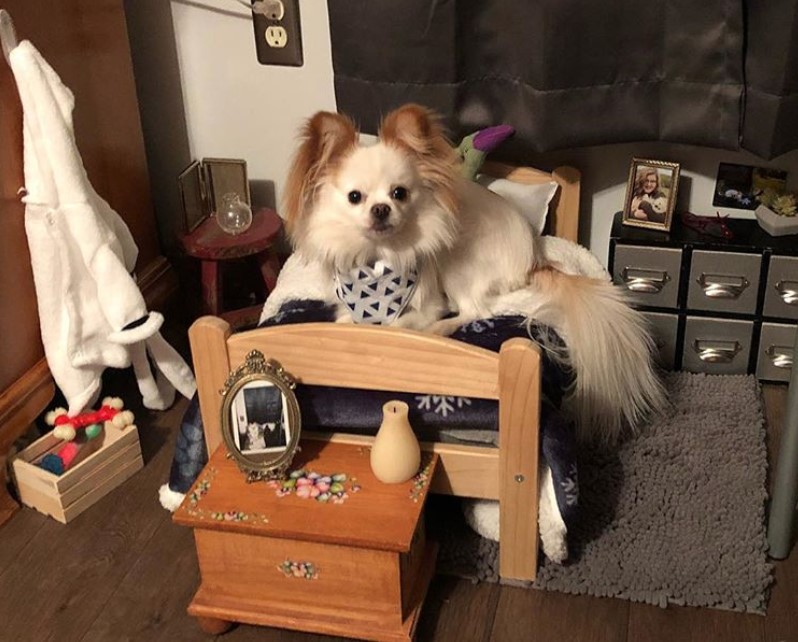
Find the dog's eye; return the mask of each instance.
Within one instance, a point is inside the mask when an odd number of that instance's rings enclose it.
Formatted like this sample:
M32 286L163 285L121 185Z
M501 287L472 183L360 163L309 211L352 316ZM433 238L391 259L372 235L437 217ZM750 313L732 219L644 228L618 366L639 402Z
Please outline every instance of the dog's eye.
M361 202L362 198L362 192L355 190L348 192L348 201L352 204L357 204Z
M405 187L401 186L396 186L393 190L391 194L392 198L397 201L405 201L408 195L408 191Z

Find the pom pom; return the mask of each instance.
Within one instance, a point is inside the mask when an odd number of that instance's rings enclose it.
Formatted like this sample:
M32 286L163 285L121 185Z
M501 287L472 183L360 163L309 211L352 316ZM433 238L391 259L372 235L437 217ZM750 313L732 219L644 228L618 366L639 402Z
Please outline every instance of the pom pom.
M56 420L59 416L67 414L67 410L61 407L59 407L49 412L45 416L45 420L48 425L54 425Z
M103 399L102 404L103 406L107 406L113 408L117 410L121 410L124 406L122 399L118 397L107 397Z
M60 426L55 427L53 431L53 435L57 438L66 441L72 441L76 436L76 432L74 428L71 424L65 424Z
M128 410L119 413L116 417L121 417L122 422L123 422L122 426L132 425L134 421L134 416L132 412Z
M62 460L59 456L52 454L46 454L39 463L40 467L56 475L61 475L64 471L64 465Z
M89 425L85 429L85 434L87 439L93 439L97 437L101 434L103 429L103 425L99 423Z

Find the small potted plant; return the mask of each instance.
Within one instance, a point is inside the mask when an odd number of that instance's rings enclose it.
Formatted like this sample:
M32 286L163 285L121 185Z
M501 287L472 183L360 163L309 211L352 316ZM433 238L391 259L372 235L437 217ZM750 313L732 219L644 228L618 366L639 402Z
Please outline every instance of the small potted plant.
M760 204L755 212L759 225L772 236L780 236L798 233L798 200L795 193L786 192L780 193L772 189L765 189L759 197Z

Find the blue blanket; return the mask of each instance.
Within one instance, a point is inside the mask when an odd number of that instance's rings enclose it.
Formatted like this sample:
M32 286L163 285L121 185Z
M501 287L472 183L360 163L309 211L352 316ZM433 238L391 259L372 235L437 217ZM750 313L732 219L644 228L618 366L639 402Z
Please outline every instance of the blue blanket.
M498 443L498 403L493 400L299 385L296 390L302 418L302 428L329 431L344 429L348 432L374 435L382 420L382 405L392 399L400 399L410 406L410 421L421 441L454 441L460 443ZM561 409L563 395L573 382L572 373L557 359L551 358L551 351L565 350L562 340L547 326L532 324L528 329L523 317L505 316L475 321L459 328L451 338L497 352L504 341L516 337L530 338L550 348L542 351L541 455L551 470L559 509L566 525L570 527L577 505L576 462L573 426ZM195 394L188 407L181 424L170 474L169 489L181 493L186 493L207 461L199 404ZM316 300L295 300L284 303L277 314L262 323L261 328L282 324L333 321L334 309Z

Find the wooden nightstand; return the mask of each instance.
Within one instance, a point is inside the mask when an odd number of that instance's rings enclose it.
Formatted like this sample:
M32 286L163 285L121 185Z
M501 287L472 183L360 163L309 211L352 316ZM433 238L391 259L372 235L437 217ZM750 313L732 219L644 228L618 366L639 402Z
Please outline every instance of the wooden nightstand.
M218 634L227 630L233 621L372 640L411 640L434 568L437 546L426 540L422 511L438 455L425 454L420 473L408 483L393 485L381 484L370 471L368 447L305 440L292 465L294 481L286 487L282 482L247 482L223 446L217 449L173 518L176 523L194 528L202 583L188 609L207 633Z

